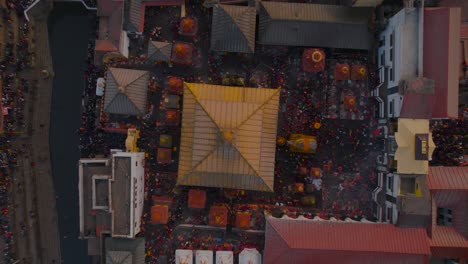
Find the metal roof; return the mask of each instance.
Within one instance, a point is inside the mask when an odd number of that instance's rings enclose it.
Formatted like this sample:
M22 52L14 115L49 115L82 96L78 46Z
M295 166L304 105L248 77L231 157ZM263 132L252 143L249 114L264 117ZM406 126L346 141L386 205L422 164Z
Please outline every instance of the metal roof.
M259 42L263 44L276 45L299 46L309 46L352 49L360 49L364 50L369 49L372 37L368 29L368 24L373 8L349 7L329 5L275 2L261 2L259 16Z
M273 191L274 172L279 95L279 89L263 89L189 83L184 83L184 98L178 184L200 186L268 191Z
M106 258L106 264L136 264L145 263L145 242L144 238L126 239L110 238L106 238L105 242Z
M211 49L218 51L253 53L255 50L255 39L256 17L256 8L254 7L229 5L215 5L213 9L213 16L211 36Z
M110 68L107 73L107 77L104 102L104 111L110 113L126 115L140 115L146 111L147 95L147 88L149 80L149 72L137 70L117 68Z
M423 41L424 45L423 54L423 75L426 77L435 81L435 95L438 101L434 106L432 114L433 118L458 118L459 90L459 65L461 64L460 57L460 28L461 14L459 8L424 8L424 37Z
M142 0L130 0L128 20L128 25L130 28L130 30L140 32L140 25L142 17L143 14L144 16L144 9L142 12Z
M430 255L429 241L424 228L399 228L391 224L374 223L319 221L291 219L282 219L271 217L267 217L264 259L265 263L310 263L311 258L317 263L425 263L424 259ZM410 260L418 260L420 261L407 262Z
M148 59L152 61L163 61L165 62L170 61L171 54L172 48L172 43L167 42L151 41L150 42L148 46Z
M468 167L448 167L442 166L444 167L430 167L428 176L427 180L429 189L432 190L468 190Z
M403 104L400 111L400 118L428 119L431 119L433 109L436 99L435 95L411 93L404 95Z

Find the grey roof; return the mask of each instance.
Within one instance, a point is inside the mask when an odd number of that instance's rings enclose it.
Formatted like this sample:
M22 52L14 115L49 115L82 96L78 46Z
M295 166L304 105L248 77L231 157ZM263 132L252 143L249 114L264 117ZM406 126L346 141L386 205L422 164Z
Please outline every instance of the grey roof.
M213 15L211 39L211 49L218 51L253 53L255 49L255 38L256 16L256 8L254 7L228 5L215 5L213 9Z
M131 195L130 191L131 179L130 175L131 173L131 157L114 157L113 174L113 179L111 182L111 187L112 191L111 200L113 207L113 235L129 235L131 228L130 217L131 211L130 206L132 206L131 201Z
M358 49L370 49L371 35L368 29L368 22L372 12L373 8L350 7L327 5L295 3L273 2L261 2L259 14L259 43L270 45L303 46L328 47L333 48Z
M164 62L170 61L171 54L172 48L172 43L167 42L151 41L150 40L148 47L148 60L155 61L166 61Z
M105 243L105 247L106 255L105 253L106 264L138 264L145 263L145 242L144 238L126 239L106 238Z
M138 31L139 33L139 28L141 16L141 10L142 0L130 0L129 10L128 17L128 24L129 28L128 29L132 31Z
M147 88L149 80L149 72L145 71L117 68L110 68L107 74L107 79L104 102L104 111L115 114L130 115L140 115L146 111L147 95Z

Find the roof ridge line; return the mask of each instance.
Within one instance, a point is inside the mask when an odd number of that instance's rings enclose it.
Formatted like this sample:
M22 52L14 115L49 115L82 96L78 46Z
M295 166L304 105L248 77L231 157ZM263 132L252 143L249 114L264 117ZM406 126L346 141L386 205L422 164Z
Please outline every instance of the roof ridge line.
M274 93L268 98L255 110L240 124L235 128L238 129L239 129L251 118L264 106L270 102L273 98L281 89L279 88L278 87ZM262 89L264 88L260 88L258 89Z
M187 84L187 89L191 92L194 97L196 102L206 114L209 118L214 124L218 130L219 134L222 131L218 124L216 123L214 118L209 114L205 107L200 103L199 99L195 93L193 92L191 87L189 85L193 83L183 82L184 86Z
M229 18L236 26L236 27L241 34L243 38L249 49L250 50L255 51L255 48L250 47L249 42L249 40L245 33L241 28L239 25L238 21L232 16L230 14L224 7L225 6L230 6L231 8L231 5L228 5L220 4L220 7ZM247 12L244 12L237 16L237 18L242 17L242 18L246 16ZM255 41L254 44L255 46ZM247 17L248 19L248 16Z
M125 87L126 88L138 80L142 77L147 74L149 75L149 72L147 71L143 71L141 72L145 72L139 76L132 81L128 83ZM131 69L129 70L138 71L142 71L140 70Z

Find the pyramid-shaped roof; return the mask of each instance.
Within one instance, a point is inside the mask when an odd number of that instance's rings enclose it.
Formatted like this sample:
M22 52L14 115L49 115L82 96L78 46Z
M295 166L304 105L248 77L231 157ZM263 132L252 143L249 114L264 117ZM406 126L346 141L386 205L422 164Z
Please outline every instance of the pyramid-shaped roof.
M211 34L211 49L218 51L253 53L255 50L255 38L256 16L256 11L255 7L228 5L215 5L213 9L212 36Z
M140 115L146 111L147 95L147 88L150 76L148 71L117 68L109 68L107 75L107 79L104 102L104 111L115 114L130 115Z
M277 122L277 116L279 101L279 89L261 89L190 83L184 83L184 100L178 184L183 185L202 186L267 191L273 191Z
M145 242L144 238L126 239L116 238L112 238L110 237L105 239L105 264L131 264L144 263L145 257Z
M106 255L106 264L132 264L132 256L131 252L125 251L108 251Z
M168 42L150 41L148 47L148 59L152 61L166 61L164 62L170 61L172 46L172 44Z

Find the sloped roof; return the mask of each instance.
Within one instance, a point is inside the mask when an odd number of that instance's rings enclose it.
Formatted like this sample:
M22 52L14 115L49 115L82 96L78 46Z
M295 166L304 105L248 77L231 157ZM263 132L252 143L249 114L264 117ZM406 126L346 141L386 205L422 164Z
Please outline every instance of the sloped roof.
M103 0L99 0L98 3L99 29L98 40L96 41L96 45L95 49L99 51L116 51L120 44L121 37L121 33L123 25L124 1Z
M459 8L445 8L440 7L436 8L424 8L424 22L423 75L426 77L435 81L435 95L438 101L434 106L432 114L433 118L458 118L459 90L459 67L461 63L460 58L460 27L461 13Z
M368 29L368 22L373 9L364 7L351 7L328 5L297 3L273 2L261 2L259 16L259 42L263 44L276 45L325 47L335 48L358 49L364 50L369 49L372 37Z
M256 8L254 7L229 5L215 5L213 9L213 17L211 39L211 49L219 51L236 52L253 53L255 50L255 38L256 16Z
M279 103L279 89L261 89L190 83L184 83L184 98L181 143L178 179L178 184L185 185L267 191L273 191L278 107Z
M436 98L434 95L424 94L417 94L412 93L404 95L403 103L402 107L400 111L400 118L428 119L432 119L432 113Z
M104 111L110 113L128 115L138 115L144 113L146 110L147 94L147 88L150 76L148 71L135 70L131 69L113 68L109 68L107 74L107 78L104 102Z
M172 44L168 42L150 41L149 45L148 46L148 59L154 61L170 61L171 54L172 48Z
M373 223L360 223L303 220L276 218L270 216L266 218L266 231L264 259L265 263L310 263L311 258L317 263L425 263L423 258L430 255L429 241L424 228L399 228L391 224ZM407 262L415 258L416 254L419 261Z
M117 49L116 47L111 41L107 40L96 40L95 46L95 50L98 51L104 51L108 52L117 51Z
M427 174L429 169L429 161L435 148L435 145L432 139L432 134L429 130L429 119L420 119L398 118L398 132L395 133L395 137L398 147L395 153L395 160L397 160L397 172L403 174ZM428 134L427 140L428 146L427 152L428 160L415 160L415 153L416 145L415 140L416 134Z
M140 32L140 25L142 18L143 15L144 17L144 8L142 11L142 0L130 0L128 20L127 23L128 26L131 31Z
M468 190L468 167L448 167L442 166L440 167L430 167L428 176L427 180L429 189L432 190Z
M145 242L144 238L127 239L109 238L111 237L105 239L105 246L106 254L105 256L106 260L106 264L139 264L145 262Z

